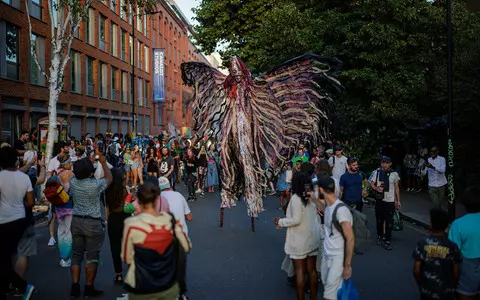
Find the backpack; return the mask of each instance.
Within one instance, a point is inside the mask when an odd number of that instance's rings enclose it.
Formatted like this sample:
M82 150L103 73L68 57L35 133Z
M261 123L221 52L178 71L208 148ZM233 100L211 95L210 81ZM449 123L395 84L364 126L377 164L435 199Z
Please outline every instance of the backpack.
M354 239L355 243L354 248L355 253L361 253L367 248L370 241L370 232L367 225L367 216L364 214L352 208L343 202L338 204L335 208L333 212L332 218L332 222L331 235L333 235L333 225L344 237L343 231L341 225L337 219L337 210L341 207L347 207L352 214L353 224L352 230L353 228Z
M64 189L62 185L58 176L61 172L57 174L55 171L54 173L47 181L45 185L45 188L44 193L47 200L53 205L61 205L65 204L69 201L70 197L69 195Z

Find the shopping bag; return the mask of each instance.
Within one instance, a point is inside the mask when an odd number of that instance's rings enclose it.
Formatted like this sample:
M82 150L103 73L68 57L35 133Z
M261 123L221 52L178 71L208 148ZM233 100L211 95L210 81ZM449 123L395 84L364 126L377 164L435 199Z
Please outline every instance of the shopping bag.
M340 300L359 300L359 296L352 279L348 279L350 280L344 280L341 288L338 290L337 295L337 299Z
M400 214L399 210L396 209L394 213L393 224L393 225L392 229L395 231L402 231L403 229L403 221Z

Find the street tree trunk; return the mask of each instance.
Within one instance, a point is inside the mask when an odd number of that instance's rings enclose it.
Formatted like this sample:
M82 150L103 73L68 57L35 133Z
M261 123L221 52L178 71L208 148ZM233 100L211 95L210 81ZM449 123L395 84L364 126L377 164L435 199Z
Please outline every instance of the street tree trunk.
M64 72L60 72L60 62L61 60L60 55L57 51L53 51L53 58L51 62L50 72L49 89L49 98L48 109L49 121L47 137L46 152L46 157L45 159L47 168L52 155L55 138L57 123L57 107L56 107L61 89L61 84L59 84L59 74Z

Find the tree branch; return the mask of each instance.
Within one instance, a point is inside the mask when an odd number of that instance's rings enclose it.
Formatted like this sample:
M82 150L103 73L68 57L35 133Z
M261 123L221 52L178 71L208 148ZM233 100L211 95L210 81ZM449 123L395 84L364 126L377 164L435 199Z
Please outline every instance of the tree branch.
M47 0L47 3L50 20L51 31L52 43L53 45L53 38L55 35L55 28L54 19L52 11L52 1L54 0Z
M32 27L31 20L29 12L28 3L28 1L25 1L26 10L27 14L28 23L29 37L30 47L30 51L33 57L33 59L38 69L45 77L48 81L50 80L49 76L46 73L46 71L39 63L38 57L36 51L34 51L35 49L34 45L32 42Z

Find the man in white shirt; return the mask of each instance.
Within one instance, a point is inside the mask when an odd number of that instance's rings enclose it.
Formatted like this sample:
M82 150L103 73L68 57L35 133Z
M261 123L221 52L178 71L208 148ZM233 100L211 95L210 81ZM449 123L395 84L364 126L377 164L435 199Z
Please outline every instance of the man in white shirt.
M193 219L193 217L186 200L183 195L175 191L171 188L170 181L167 177L160 177L158 181L161 192L161 197L164 197L168 202L169 207L170 211L174 216L176 220L180 221L182 225L183 230L188 239L188 228L186 222L187 219L190 223ZM186 274L186 269L187 259L186 254L184 251L179 251L178 278L180 290L180 299L188 299L187 295Z
M431 147L430 154L430 158L428 158L428 162L426 165L428 174L428 178L429 194L431 199L435 206L441 209L446 207L445 195L446 191L447 180L445 175L446 169L446 162L445 158L438 155L438 147Z
M377 244L382 245L387 250L392 250L391 244L391 240L393 224L393 218L395 209L400 209L401 205L400 200L400 193L399 186L400 178L397 172L391 169L392 161L390 157L384 156L381 161L381 168L373 171L369 181L370 181L372 189L379 195L376 199L376 204L375 208L377 232Z
M317 179L316 184L319 200L312 196L312 199L320 210L324 210L324 227L325 237L323 247L321 277L324 288L324 292L323 299L332 300L337 300L337 292L344 280L350 279L352 275L351 263L354 251L353 217L347 206L336 207L344 203L335 196L335 181L330 177L326 176ZM336 219L338 223L332 224L334 219L333 214L336 210ZM336 228L341 228L341 232Z
M336 154L328 159L329 164L332 169L332 175L339 183L341 177L347 170L347 165L348 167L347 161L347 157L343 156L343 147L338 145L334 147L335 153Z

